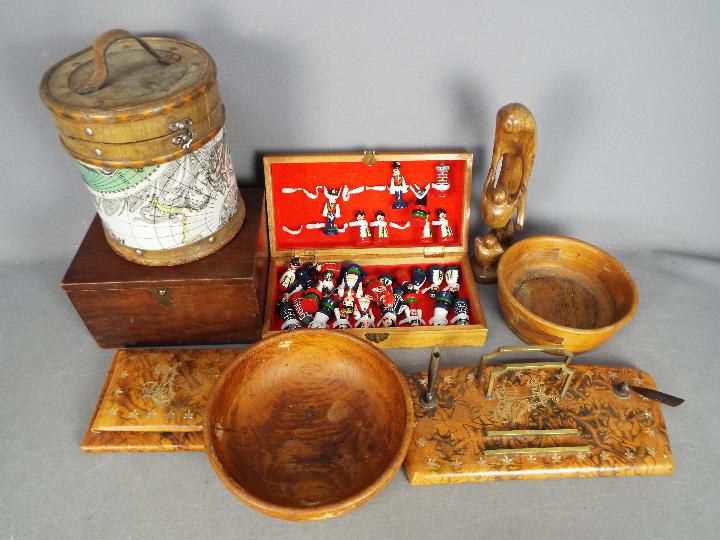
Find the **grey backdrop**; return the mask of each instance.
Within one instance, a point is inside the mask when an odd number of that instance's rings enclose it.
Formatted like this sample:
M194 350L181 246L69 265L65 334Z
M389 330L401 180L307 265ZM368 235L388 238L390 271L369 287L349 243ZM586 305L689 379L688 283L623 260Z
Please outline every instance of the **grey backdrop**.
M2 186L0 212L0 430L0 538L95 537L276 537L505 536L534 537L710 537L717 528L718 473L717 366L720 271L718 126L720 122L720 10L718 2L274 2L89 2L40 0L2 3L0 94ZM220 485L202 454L85 456L77 447L112 353L97 348L57 285L93 215L92 203L69 157L62 151L49 115L36 96L41 74L54 62L90 44L99 33L114 26L145 34L167 34L195 41L207 49L217 62L232 152L240 183L256 183L258 157L265 151L465 147L475 152L475 194L479 192L487 167L497 108L511 101L522 101L535 113L539 129L538 154L529 189L528 234L561 233L579 237L611 251L627 264L640 286L641 307L635 320L615 339L586 357L588 362L619 362L647 369L664 389L690 398L682 408L665 411L679 470L674 477L559 481L411 488L401 473L375 501L346 517L320 524L299 525L270 520L238 504ZM499 315L493 286L480 289L490 329L487 348L516 342ZM424 364L427 351L390 351L405 371ZM449 363L477 361L478 349L448 351Z

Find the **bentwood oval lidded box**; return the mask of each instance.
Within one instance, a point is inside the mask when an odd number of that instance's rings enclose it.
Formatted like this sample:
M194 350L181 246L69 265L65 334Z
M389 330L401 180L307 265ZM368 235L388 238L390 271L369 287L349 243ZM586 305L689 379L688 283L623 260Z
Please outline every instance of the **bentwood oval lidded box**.
M224 133L224 108L218 92L215 63L206 51L191 42L165 37L138 37L123 30L110 30L99 36L93 46L63 59L46 72L40 86L41 98L52 114L63 145L76 161L85 182L94 198L109 243L116 253L134 262L150 265L176 265L196 260L217 250L233 238L244 222L245 209L237 184Z

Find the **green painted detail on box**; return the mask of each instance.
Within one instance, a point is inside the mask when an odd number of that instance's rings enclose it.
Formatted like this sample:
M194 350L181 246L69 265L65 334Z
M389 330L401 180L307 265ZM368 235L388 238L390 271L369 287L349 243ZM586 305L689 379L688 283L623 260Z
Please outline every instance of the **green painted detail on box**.
M80 170L83 179L91 190L98 193L110 193L123 191L137 185L146 179L157 169L157 165L134 169L123 168L117 169L109 169L105 170L89 166L80 162L76 162Z

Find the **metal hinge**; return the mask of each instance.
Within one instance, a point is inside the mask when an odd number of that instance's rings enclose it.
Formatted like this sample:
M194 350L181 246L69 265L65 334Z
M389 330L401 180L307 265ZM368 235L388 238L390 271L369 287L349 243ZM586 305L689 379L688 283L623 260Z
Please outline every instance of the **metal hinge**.
M439 257L445 255L445 250L443 246L432 246L424 248L424 257Z
M313 250L297 250L293 252L293 257L298 257L302 259L315 259L315 251Z

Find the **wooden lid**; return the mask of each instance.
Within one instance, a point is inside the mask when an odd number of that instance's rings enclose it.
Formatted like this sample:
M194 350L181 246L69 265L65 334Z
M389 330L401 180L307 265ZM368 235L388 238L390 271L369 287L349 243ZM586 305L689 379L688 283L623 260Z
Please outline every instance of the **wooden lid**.
M263 159L271 257L275 258L323 256L327 258L361 256L396 256L400 255L436 257L452 253L466 253L468 246L473 154L465 150L418 151L293 154L265 155ZM450 171L450 187L441 197L431 190L423 207L434 218L438 209L446 210L453 234L449 241L443 242L436 239L428 243L422 243L411 228L418 222L413 219L414 193L405 194L407 206L397 211L392 206L393 196L386 187L395 163L400 163L409 184L435 185L438 166ZM342 229L360 209L372 220L378 210L385 212L388 223L392 221L405 229L389 225L389 241L359 242L357 229L347 228L343 233L332 236L325 235L316 223L307 228L307 222L323 222L322 212L325 200L321 186L333 188L355 190L362 188L357 195L337 198L342 207L337 225Z
M140 38L121 30L112 30L101 35L93 46L72 55L59 62L46 72L40 86L41 97L46 106L56 114L84 121L101 122L122 122L142 117L154 116L170 108L180 107L189 96L203 94L216 79L216 67L208 53L197 45L186 41L165 37L152 37ZM88 88L87 84L98 70L106 70L106 77L97 89ZM150 46L156 57L145 46Z
M190 42L166 37L141 38L122 30L111 30L99 36L93 46L62 60L46 72L40 86L40 98L52 112L61 140L67 151L77 159L98 166L132 168L169 161L201 146L213 137L224 123L224 109L219 97L214 62L205 50Z

